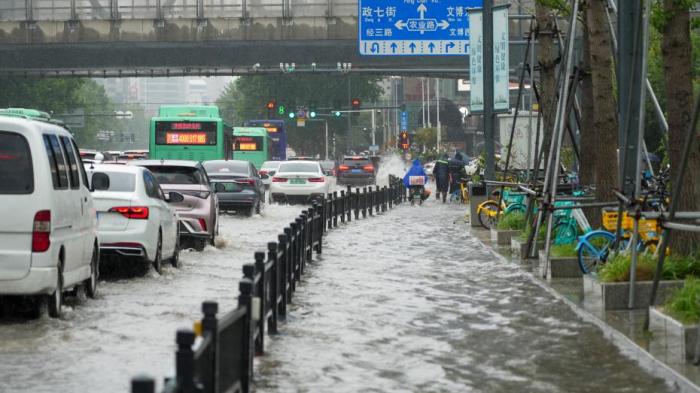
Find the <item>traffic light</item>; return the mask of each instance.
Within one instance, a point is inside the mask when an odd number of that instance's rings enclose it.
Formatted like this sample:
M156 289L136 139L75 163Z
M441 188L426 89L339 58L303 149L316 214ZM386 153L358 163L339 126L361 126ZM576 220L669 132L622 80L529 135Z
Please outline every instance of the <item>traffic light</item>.
M358 98L353 98L351 101L352 108L355 110L360 109L361 105L361 100Z
M341 116L341 112L339 111L334 111L334 116L339 117Z
M404 131L401 131L399 135L399 147L400 147L404 150L408 150L410 146L409 137L408 138L408 133Z
M283 116L286 114L286 109L285 105L281 104L279 106L278 104L277 111L278 115Z
M295 114L294 111L290 111L288 115L288 116L290 119L294 119L295 118Z
M276 104L275 100L269 100L266 105L266 108L269 110L274 110L276 105Z
M317 113L317 109L316 104L315 102L311 102L309 106L309 110L308 113L310 118L315 118Z

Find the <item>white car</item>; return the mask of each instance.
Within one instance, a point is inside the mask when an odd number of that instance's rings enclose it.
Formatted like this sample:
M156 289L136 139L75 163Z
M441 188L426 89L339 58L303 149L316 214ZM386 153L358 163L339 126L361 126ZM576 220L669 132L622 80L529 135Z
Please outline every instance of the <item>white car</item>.
M263 183L267 189L271 183L271 178L273 177L282 161L265 161L261 166L258 172L261 176L263 175L267 175L267 178L263 179Z
M0 296L7 295L29 296L47 303L50 317L60 317L65 293L80 286L91 299L96 294L99 271L99 246L93 200L77 147L70 132L51 122L48 114L34 110L20 109L0 110L0 215L2 219L0 229ZM32 302L36 311L40 302Z
M182 194L176 192L164 193L153 174L146 167L107 164L95 166L88 174L94 186L100 186L99 182L108 182L107 186L93 194L94 202L97 213L98 231L101 252L105 255L114 254L124 257L136 257L152 265L158 273L162 273L162 260L169 260L174 267L178 267L179 259L178 239L179 235L177 211L168 202L182 202L184 198Z
M308 202L316 198L321 198L329 192L330 187L330 183L328 179L323 173L322 169L319 163L315 161L287 161L280 164L276 173L272 178L270 188L270 197L272 202Z

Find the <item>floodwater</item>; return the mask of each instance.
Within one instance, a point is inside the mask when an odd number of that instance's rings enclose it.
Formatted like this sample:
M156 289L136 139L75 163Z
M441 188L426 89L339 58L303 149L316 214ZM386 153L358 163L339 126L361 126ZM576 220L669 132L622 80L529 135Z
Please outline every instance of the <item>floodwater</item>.
M267 341L267 354L256 361L256 390L260 392L482 392L656 392L671 391L664 381L654 378L607 341L596 327L584 322L534 283L526 273L496 255L467 233L463 223L453 223L463 216L460 209L430 201L421 207L402 206L384 215L353 222L330 232L324 254L311 265L295 298L288 321L281 326L281 334ZM218 247L207 247L204 252L184 251L181 270L167 267L162 277L151 270L144 277L104 277L98 299L72 301L62 319L25 320L13 317L0 319L0 392L128 392L130 378L143 372L160 380L174 374L174 332L201 317L200 308L202 300L218 300L222 312L235 308L242 265L253 261L253 251L262 250L300 213L300 206L267 206L262 215L249 218L223 217ZM377 174L381 185L388 173L403 174L403 162L390 159Z
M468 233L463 222L453 222L462 217L460 208L430 201L420 207L403 206L382 216L356 222L330 233L322 258L309 268L295 299L288 322L281 326L281 334L268 341L267 354L258 360L256 392L658 392L674 391L671 386L642 369L606 339L598 328L581 320L563 303L546 292L518 267L498 256Z
M131 377L145 373L154 377L160 382L163 378L174 374L175 331L179 328L191 328L194 320L201 318L201 302L205 300L219 301L221 311L232 310L237 305L238 281L242 276L242 264L254 262L253 253L258 250L267 250L267 242L275 240L277 236L303 209L299 206L272 206L266 207L262 214L250 218L223 216L217 248L208 246L203 252L185 251L181 253L182 269L165 267L162 277L151 269L145 276L130 278L107 278L99 284L99 296L96 300L73 301L62 319L54 320L45 316L37 320L0 319L0 392L128 392Z

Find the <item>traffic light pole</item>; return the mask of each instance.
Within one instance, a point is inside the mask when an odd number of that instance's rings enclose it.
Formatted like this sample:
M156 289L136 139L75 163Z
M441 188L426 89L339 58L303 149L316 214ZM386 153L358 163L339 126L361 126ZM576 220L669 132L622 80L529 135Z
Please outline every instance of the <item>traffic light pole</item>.
M325 124L325 140L324 144L325 150L325 160L329 160L329 150L328 137L329 133L328 122L326 119L306 119L306 121L323 121Z

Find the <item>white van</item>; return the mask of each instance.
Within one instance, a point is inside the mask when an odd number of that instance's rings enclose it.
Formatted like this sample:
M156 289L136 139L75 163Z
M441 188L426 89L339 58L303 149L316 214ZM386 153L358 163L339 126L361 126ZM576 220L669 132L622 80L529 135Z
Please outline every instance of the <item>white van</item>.
M47 301L49 316L60 317L64 293L82 285L90 298L95 296L98 278L99 245L96 226L96 215L86 175L73 137L66 129L50 122L48 114L32 110L8 109L0 112L0 296L10 295L33 296Z

